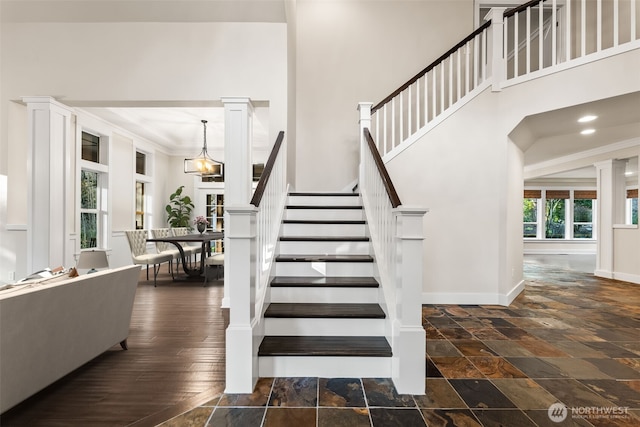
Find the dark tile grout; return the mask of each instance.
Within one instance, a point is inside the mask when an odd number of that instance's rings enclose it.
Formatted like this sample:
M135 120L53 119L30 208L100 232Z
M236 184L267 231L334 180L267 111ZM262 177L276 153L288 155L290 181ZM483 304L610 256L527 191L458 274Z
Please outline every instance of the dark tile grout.
M375 425L371 409L400 410L418 410L425 425L429 422L425 414L449 409L469 413L472 421L481 426L480 417L487 415L503 417L520 416L532 425L539 425L530 417L548 410L537 403L523 408L499 387L500 380L515 380L509 372L484 373L476 356L461 350L462 342L442 334L448 328L460 329L470 335L466 340L479 346L484 345L494 354L487 353L479 357L500 359L526 376L520 379L530 381L538 387L535 391L545 398L564 403L568 407L580 406L572 395L579 392L584 403L595 402L620 408L625 401L633 402L632 414L640 414L640 345L626 341L607 341L596 334L605 332L611 336L640 333L640 306L635 285L598 278L586 273L553 270L544 266L530 266L530 275L534 278L527 281L524 292L508 307L489 305L423 305L423 325L433 330L437 338L428 338L429 343L443 341L457 352L457 356L436 356L426 351L426 358L443 377L431 377L436 373L427 373L427 388L430 379L442 379L465 407L442 405L436 408L423 408L416 396L411 396L414 407L371 406L363 380L359 378L370 425ZM494 407L472 407L452 384L468 386L484 383L497 390L496 399L513 404L514 408ZM604 378L580 377L569 373L576 366L555 366L551 359L581 360L596 367ZM517 339L480 339L467 329L487 329L488 333L500 332L493 323L505 323L515 332L521 330L522 336ZM501 341L518 344L538 343L538 347L522 348L532 355L504 355L486 342ZM434 357L441 362L446 357L466 362L482 376L478 379L436 363ZM557 371L559 376L540 374L529 375L510 362L517 359L523 364L540 362L550 366L549 374ZM558 348L553 343L564 342L566 351L573 343L589 347L594 352L591 356L579 357ZM319 408L353 409L353 407L320 406L320 378L316 378L316 405L312 407L279 406L287 409L316 408L315 423L319 425ZM601 360L614 361L617 372L625 371L627 376L621 378L599 370L596 364L607 364ZM599 392L587 385L595 381L612 381L617 388L613 391L604 389ZM276 381L272 380L260 426L265 426L269 407ZM564 331L567 324L575 335L567 335L564 341L545 338ZM221 400L222 395L214 406L202 405L213 409L205 425L209 425ZM463 321L478 321L485 324L478 327L462 326ZM563 311L565 305L581 312L574 314ZM565 390L557 387L569 387L573 382L581 389ZM487 398L471 391L473 398L483 399ZM616 359L630 359L628 364L619 363ZM593 426L584 420L575 425ZM640 420L628 418L631 426ZM189 411L177 418L188 419ZM636 384L636 389L626 387L627 383ZM615 354L627 354L627 358L615 357ZM257 408L254 406L239 406L234 408ZM583 320L578 316L587 314L589 318ZM530 319L546 319L541 323ZM528 325L524 318L534 322ZM441 319L434 323L428 319ZM163 425L170 427L171 420ZM617 327L609 328L610 323ZM487 322L482 319L494 319Z

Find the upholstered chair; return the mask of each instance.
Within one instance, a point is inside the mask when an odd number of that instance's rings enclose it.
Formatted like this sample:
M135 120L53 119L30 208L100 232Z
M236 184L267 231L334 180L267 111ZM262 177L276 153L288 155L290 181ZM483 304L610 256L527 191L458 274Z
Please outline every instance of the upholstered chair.
M183 248L185 252L185 254L189 259L191 263L192 256L195 256L201 252L201 244L197 242L192 243L182 243ZM176 227L170 229L173 236L184 236L190 233L188 227Z
M162 263L167 262L171 265L173 260L173 256L169 254L155 253L148 253L146 243L148 235L148 230L130 230L125 231L131 252L132 259L134 264L147 266L147 281L149 278L149 265L154 265L154 286L156 286L156 280L158 272Z
M204 277L205 275L204 285L206 285L208 278L208 273L209 267L216 267L216 281L220 276L220 272L224 266L224 253L215 253L205 259L204 264Z
M181 259L181 255L179 250L174 244L165 242L155 242L156 248L159 254L167 254L172 256L172 259L176 260L176 268L178 265L178 263ZM158 238L173 237L169 229L170 228L162 228L158 229L152 229L151 231L153 238Z

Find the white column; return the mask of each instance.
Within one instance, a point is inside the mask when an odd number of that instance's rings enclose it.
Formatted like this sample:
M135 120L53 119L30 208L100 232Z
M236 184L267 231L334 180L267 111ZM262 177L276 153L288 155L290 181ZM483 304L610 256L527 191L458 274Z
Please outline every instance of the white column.
M252 123L253 107L250 99L246 97L221 97L225 112L225 178L225 206L248 206L252 196L252 163L251 156L252 134ZM224 294L221 307L230 307L230 277L228 273L231 267L229 263L231 258L237 256L230 249L228 239L225 235L225 261ZM227 224L227 215L225 211L225 224Z
M394 327L393 362L393 379L398 392L402 394L425 394L425 370L424 355L426 351L426 334L422 325L422 312L421 308L423 275L423 243L424 237L423 226L424 216L428 210L420 208L399 207L394 210L396 233L396 302L397 323Z
M64 266L74 260L65 260L65 254L72 251L67 251L67 216L74 212L66 212L67 197L71 197L70 183L74 178L68 163L71 156L71 118L73 110L48 96L34 96L21 99L27 104L28 142L28 169L27 260L26 265L28 273L48 267Z
M360 169L359 180L363 181L364 177L364 173L363 168L364 164L363 157L366 152L366 142L363 136L363 129L368 128L371 132L371 110L374 103L368 102L361 102L358 104L359 118L359 127L360 149Z
M229 289L230 294L225 293L225 298L228 294L232 302L229 312L229 325L226 331L226 393L252 393L253 389L258 377L258 368L257 351L254 347L252 321L255 315L255 268L250 261L256 257L256 220L257 208L250 205L234 206L225 205L225 254L233 253L233 257L225 256L225 286L228 279L233 285Z
M501 91L500 84L504 81L506 73L506 62L504 50L504 19L503 15L506 8L495 7L491 9L485 18L491 19L491 30L489 33L490 40L487 44L488 48L488 72L492 77L492 91Z
M253 107L250 98L235 97L220 98L225 108L225 205L248 204L251 198L252 182L252 162L251 158L252 126Z
M613 248L613 224L624 224L625 192L625 171L626 161L611 159L605 161L595 163L597 178L597 201L596 230L597 248L596 269L594 274L599 277L612 278L614 270L613 261L614 257Z

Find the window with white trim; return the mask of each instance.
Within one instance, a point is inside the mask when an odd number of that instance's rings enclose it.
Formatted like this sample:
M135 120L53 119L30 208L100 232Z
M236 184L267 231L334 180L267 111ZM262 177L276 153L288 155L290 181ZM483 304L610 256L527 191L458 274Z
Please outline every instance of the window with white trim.
M136 160L135 165L136 176L135 187L135 225L136 229L143 229L148 228L148 224L151 224L151 193L150 189L151 183L151 177L149 173L150 168L149 164L151 156L144 152L136 149L135 156Z
M594 214L597 201L597 195L595 190L589 190L525 189L523 203L523 238L528 239L547 239L551 240L594 239Z
M82 131L80 183L80 249L106 247L106 223L108 168L105 161L107 157L105 144L99 136Z
M638 225L638 188L633 189L626 189L625 223L628 224Z

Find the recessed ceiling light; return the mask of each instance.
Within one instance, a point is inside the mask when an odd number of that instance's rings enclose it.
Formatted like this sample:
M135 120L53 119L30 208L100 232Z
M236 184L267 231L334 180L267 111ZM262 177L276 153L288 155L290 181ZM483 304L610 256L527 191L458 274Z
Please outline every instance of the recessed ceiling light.
M597 119L598 116L592 115L586 115L577 120L579 123L583 123L590 122L596 119Z
M583 135L589 135L595 133L595 129L585 129L580 132Z

